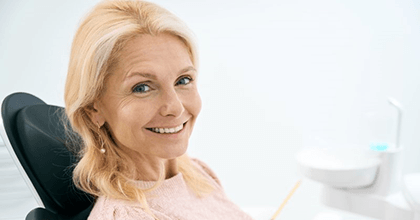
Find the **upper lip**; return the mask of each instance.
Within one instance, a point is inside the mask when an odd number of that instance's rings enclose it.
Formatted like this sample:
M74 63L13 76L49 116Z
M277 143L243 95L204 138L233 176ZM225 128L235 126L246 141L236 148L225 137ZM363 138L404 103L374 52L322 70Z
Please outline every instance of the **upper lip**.
M173 128L177 127L182 124L186 123L189 119L181 123L174 125L165 125L161 126L163 125L156 126L146 127L149 128Z

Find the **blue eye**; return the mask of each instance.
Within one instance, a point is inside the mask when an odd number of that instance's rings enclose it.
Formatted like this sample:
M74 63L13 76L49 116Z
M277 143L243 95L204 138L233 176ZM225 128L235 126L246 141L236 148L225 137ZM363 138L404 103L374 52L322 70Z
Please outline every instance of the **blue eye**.
M177 82L185 82L184 84L184 85L189 84L192 80L193 82L192 78L188 77L184 77L182 78ZM184 81L188 81L186 82ZM178 83L177 84L178 86Z
M150 89L150 88L147 84L139 84L135 86L132 91L138 93L145 93L151 90ZM146 91L145 87L148 87L149 89Z
M132 90L132 92L137 93L147 93L151 91L151 89L149 85L142 83L135 85ZM176 84L177 85L182 84L180 85L185 85L189 84L194 80L190 77L184 76L186 77L181 78ZM146 89L147 88L149 89Z

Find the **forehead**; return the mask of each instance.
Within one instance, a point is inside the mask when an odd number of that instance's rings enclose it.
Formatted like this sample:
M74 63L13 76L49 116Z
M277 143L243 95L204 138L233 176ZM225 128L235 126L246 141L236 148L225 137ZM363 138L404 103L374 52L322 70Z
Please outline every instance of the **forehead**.
M165 33L154 36L146 34L138 36L128 41L121 51L117 67L123 74L125 78L134 69L145 68L157 71L163 68L170 68L175 71L178 71L173 68L181 69L186 67L186 65L192 65L190 55L187 46L177 36Z

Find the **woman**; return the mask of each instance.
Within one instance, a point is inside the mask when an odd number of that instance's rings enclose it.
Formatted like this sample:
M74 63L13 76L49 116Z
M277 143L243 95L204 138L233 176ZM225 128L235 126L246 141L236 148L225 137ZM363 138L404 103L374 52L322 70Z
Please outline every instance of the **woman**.
M194 124L201 108L201 100L197 90L197 52L190 32L183 22L166 10L154 4L142 1L104 1L95 6L81 24L74 38L65 90L66 114L73 128L81 137L83 144L79 161L75 168L73 178L76 186L97 198L88 219L164 219L252 219L241 210L227 198L219 181L213 171L204 163L197 159L189 158L186 152Z

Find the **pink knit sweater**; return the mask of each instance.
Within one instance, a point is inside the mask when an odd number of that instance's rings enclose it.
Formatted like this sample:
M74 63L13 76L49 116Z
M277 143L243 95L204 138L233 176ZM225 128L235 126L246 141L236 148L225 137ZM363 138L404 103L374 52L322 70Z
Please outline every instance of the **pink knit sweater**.
M153 214L160 220L252 220L252 218L243 211L227 197L218 179L213 171L203 162L197 159L192 159L194 165L197 166L215 187L215 191L203 198L198 198L188 186L184 180L182 172L164 181L158 188L151 192L146 193L147 201ZM105 197L99 197L96 202L87 220L152 220L154 218L138 207L138 203L123 200L119 200ZM137 181L140 188L149 188L156 183L152 181Z

